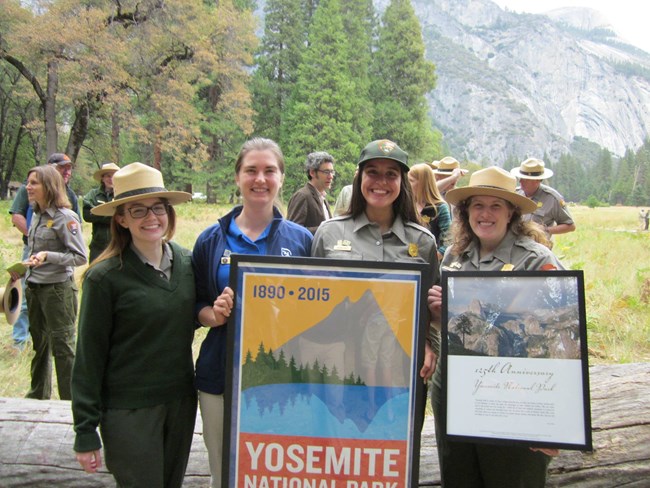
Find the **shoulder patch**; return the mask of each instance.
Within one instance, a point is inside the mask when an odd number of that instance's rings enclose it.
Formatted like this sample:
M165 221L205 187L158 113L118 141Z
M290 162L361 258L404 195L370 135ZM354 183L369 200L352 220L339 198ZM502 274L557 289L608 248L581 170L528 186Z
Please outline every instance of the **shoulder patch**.
M68 230L72 235L76 235L79 231L79 225L77 221L75 220L71 220L66 223L66 226Z

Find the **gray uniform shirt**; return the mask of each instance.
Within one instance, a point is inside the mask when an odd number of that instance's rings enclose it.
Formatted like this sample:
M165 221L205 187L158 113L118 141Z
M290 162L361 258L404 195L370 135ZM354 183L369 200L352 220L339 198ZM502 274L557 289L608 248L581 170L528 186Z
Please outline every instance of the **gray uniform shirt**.
M515 271L551 269L564 269L561 263L548 248L525 236L518 236L509 230L498 247L490 254L480 257L478 242L474 241L468 247L460 256L452 255L453 246L448 247L441 264L441 271Z
M529 198L537 204L537 208L534 213L521 216L523 220L532 220L546 227L562 224L573 224L574 222L565 202L561 194L547 185L541 184L537 191ZM518 193L525 196L524 191L518 188Z
M432 265L432 283L425 285L439 284L439 274L436 242L435 238L426 228L411 222L404 223L400 217L396 217L390 230L382 235L378 225L369 221L365 213L355 218L350 215L336 217L322 223L316 232L312 242L311 255L315 257L324 257L336 259L394 262L428 263ZM427 332L427 340L436 351L440 335L432 325Z
M311 252L312 256L340 259L351 259L372 261L429 263L433 264L437 263L435 238L428 230L421 226L410 222L404 223L400 217L396 218L390 230L382 235L378 225L369 221L364 213L355 219L349 215L334 218L322 223L316 232L312 245ZM436 279L438 273L434 273Z
M46 262L36 268L28 268L26 276L26 282L45 284L50 283L61 283L73 276L73 267L85 264L88 260L79 216L72 210L65 208L49 208L40 213L34 213L31 222L28 234L29 255L44 251L48 252Z

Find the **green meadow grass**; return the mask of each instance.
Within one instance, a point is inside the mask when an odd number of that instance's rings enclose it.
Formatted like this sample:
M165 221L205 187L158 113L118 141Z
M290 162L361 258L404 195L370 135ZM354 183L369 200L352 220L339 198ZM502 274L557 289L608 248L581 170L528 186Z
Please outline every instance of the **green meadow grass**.
M605 364L650 361L650 249L650 232L640 232L638 219L639 207L610 207L593 209L578 206L571 209L577 224L576 232L555 237L554 251L568 269L584 269L586 307L590 364ZM12 346L11 329L3 314L0 318L0 397L23 397L29 388L31 351L16 352ZM177 206L178 220L175 241L190 249L199 233L227 211L229 207L195 203ZM11 225L8 209L11 203L0 200L0 265L3 269L20 259L22 244L19 234ZM195 354L208 329L199 329L195 339ZM83 230L87 240L90 235L90 225L84 224ZM1 280L0 286L5 286L7 281ZM55 387L53 398L57 398Z

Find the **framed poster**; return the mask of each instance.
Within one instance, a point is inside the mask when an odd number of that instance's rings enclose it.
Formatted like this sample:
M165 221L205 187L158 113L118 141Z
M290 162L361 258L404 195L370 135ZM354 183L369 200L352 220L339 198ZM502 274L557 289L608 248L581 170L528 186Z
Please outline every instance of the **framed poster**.
M424 354L424 342L429 322L426 306L426 293L431 279L427 265L268 256L232 255L231 280L235 294L234 320L229 321L226 398L223 486L234 488L277 487L359 488L369 486L414 487L418 485L419 437L424 405L423 384L419 374Z
M463 272L443 273L442 280L443 295L442 340L443 406L443 433L453 440L524 445L528 446L582 450L592 450L584 288L582 271L499 272Z

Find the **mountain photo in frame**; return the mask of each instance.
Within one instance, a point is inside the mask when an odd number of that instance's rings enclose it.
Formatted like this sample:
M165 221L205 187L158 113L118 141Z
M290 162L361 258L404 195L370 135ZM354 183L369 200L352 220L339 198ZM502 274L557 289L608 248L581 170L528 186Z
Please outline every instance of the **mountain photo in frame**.
M228 345L225 424L223 487L313 486L323 488L347 488L369 486L416 487L418 483L420 430L423 419L424 388L419 373L424 358L424 342L429 324L426 295L431 277L428 265L267 256L232 255L231 280L235 294L233 318L228 324Z
M583 271L500 271L496 272L442 272L442 368L443 379L442 418L443 434L452 440L591 451L592 444Z

